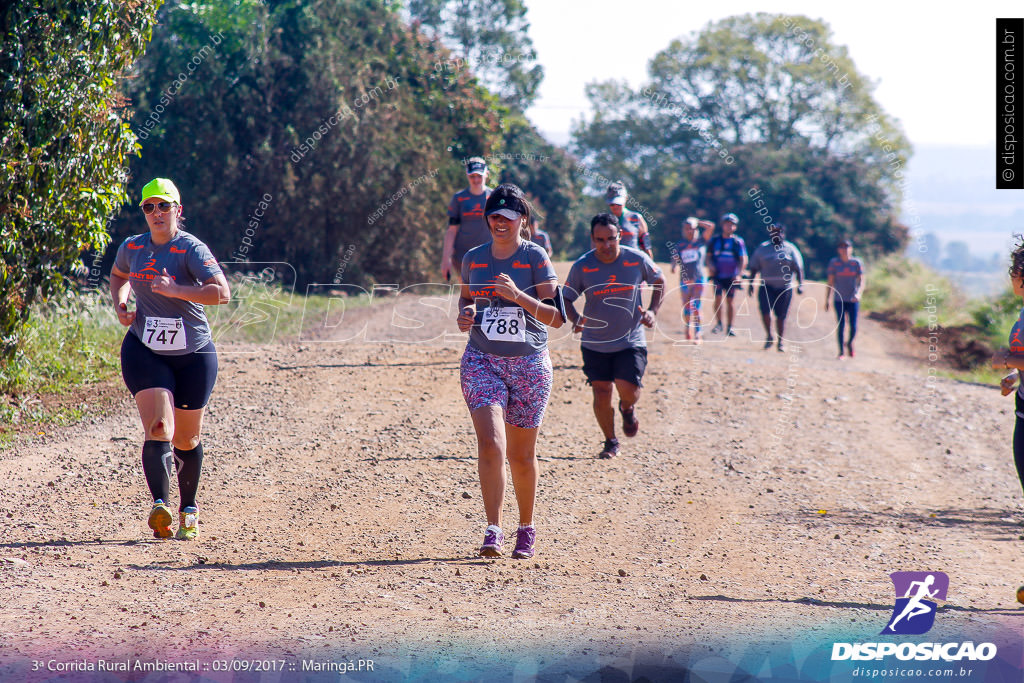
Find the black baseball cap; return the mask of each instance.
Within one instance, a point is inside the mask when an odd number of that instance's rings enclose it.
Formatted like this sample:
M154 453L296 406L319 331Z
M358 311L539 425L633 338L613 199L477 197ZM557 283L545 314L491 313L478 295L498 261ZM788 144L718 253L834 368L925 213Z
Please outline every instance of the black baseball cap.
M472 157L466 161L466 171L467 175L476 173L483 174L487 172L487 166L485 160L480 157Z
M510 183L505 183L496 187L489 196L485 205L485 216L500 214L512 220L528 213L528 209L523 192L518 186Z

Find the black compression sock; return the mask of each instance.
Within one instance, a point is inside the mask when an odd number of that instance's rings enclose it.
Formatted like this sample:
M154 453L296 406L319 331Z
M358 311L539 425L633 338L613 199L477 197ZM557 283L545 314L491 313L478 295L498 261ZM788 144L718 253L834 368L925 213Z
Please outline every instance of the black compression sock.
M171 472L172 448L171 443L166 441L146 440L143 445L142 454L142 461L144 473L150 490L154 500L161 499L166 503L169 497L169 480Z
M203 458L203 451L202 444L200 443L190 450L173 449L178 466L178 479L180 494L180 510L192 506L196 506L196 497L198 489Z

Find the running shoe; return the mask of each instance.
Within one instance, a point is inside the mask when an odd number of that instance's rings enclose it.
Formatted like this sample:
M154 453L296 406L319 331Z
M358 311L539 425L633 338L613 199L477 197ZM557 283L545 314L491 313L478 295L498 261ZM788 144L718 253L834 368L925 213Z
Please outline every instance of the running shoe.
M737 336L735 332L733 331L731 327L726 331L726 336L732 337L736 337Z
M603 450L599 453L598 458L603 459L610 459L619 454L619 444L618 439L605 439Z
M500 527L496 525L489 525L485 531L485 535L484 542L479 551L479 555L483 557L500 557L502 554L502 546L504 539L504 535Z
M852 341L847 344L848 356L851 358L855 357L854 356L854 350L852 345Z
M764 343L764 351L772 347L774 341L772 337L768 337Z
M784 352L784 346L781 337L778 341L777 346L777 350L780 352Z
M155 538L169 538L174 535L170 528L173 519L171 510L162 499L156 499L149 515L148 524L152 530Z
M174 537L179 540L194 540L197 536L197 515L198 511L196 507L192 506L188 506L179 513L179 527Z
M513 558L522 559L528 559L533 557L535 553L534 547L536 531L533 525L525 527L518 527L516 545L512 555Z
M713 334L717 334L722 332L723 331L723 327L720 321L713 327L712 332Z
M625 436L629 437L633 437L637 434L639 427L639 422L635 415L635 410L631 408L628 412L623 410L620 403L619 409L622 417L622 425Z

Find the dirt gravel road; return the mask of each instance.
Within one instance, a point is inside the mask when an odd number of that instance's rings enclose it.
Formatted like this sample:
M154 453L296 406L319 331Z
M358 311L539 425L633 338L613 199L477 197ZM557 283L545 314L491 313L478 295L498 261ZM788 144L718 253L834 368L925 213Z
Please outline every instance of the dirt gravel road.
M1024 614L1013 593L1024 580L1024 500L1011 462L1012 403L995 388L929 378L926 348L862 320L856 360L840 362L833 357L832 316L821 313L810 294L796 299L787 353L762 349L760 323L742 296L738 339L712 335L703 346L683 345L678 297L671 295L650 338L650 364L638 413L642 429L611 462L594 458L602 443L580 367L579 343L564 329L553 332L554 389L539 441L538 556L530 561L476 558L484 524L471 423L459 389L458 361L465 342L444 303L404 294L310 330L304 340L253 347L222 345L221 372L207 416L198 542L152 540L145 522L149 501L139 457L142 434L127 392L117 414L59 430L0 455L0 557L0 672L23 677L32 660L283 658L288 664L320 658L376 660L379 679L530 678L536 671L615 670L635 679L642 667L725 655L739 643L830 643L831 634L876 640L893 607L893 570L942 571L950 577L950 590L929 639L998 639L1011 654L1024 640ZM288 670L235 676L232 680L291 680ZM510 483L504 514L507 535L517 521Z

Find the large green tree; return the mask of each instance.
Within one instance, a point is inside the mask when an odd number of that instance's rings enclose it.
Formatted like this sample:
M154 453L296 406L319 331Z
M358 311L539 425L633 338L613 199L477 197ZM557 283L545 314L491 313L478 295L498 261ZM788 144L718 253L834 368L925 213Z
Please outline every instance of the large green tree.
M0 363L9 362L18 347L18 336L35 305L65 288L67 276L85 249L102 249L108 240L106 220L125 200L124 185L129 157L136 153L136 141L125 120L125 104L119 92L121 76L143 52L150 37L159 0L85 0L77 2L54 0L28 0L0 5L0 252L4 256L0 277Z
M857 238L858 250L871 257L901 248L907 230L897 223L902 172L911 148L896 122L882 110L872 95L874 85L859 73L844 47L835 44L827 24L804 17L761 13L722 19L693 35L675 40L649 62L649 81L636 90L615 82L590 84L587 92L595 113L574 129L574 146L593 190L593 177L623 178L639 202L662 224L662 232L653 229L657 246L677 237L680 219L695 214L716 219L725 210L743 217L740 233L755 244L764 239L763 223L751 198L756 187L774 220L786 223L797 244L816 258L832 254L836 237L843 234ZM812 273L820 275L822 264L809 258Z
M451 56L440 43L414 30L379 2L360 0L315 4L284 2L265 5L256 1L169 3L160 13L160 27L131 87L137 110L135 125L145 137L133 188L154 176L172 177L182 190L188 228L207 241L222 260L289 262L305 282L332 282L342 259L346 259L345 281L408 282L436 277L447 198L465 179L461 158L501 147L500 105L467 71L452 78L435 73L434 64ZM118 235L139 231L139 216L129 212L118 226Z

